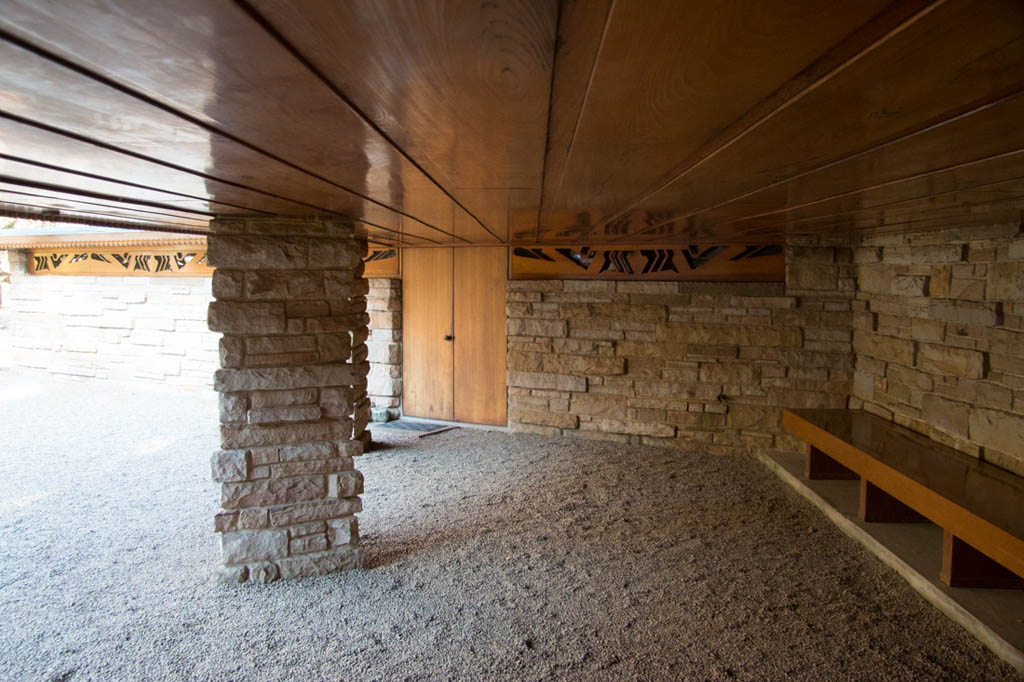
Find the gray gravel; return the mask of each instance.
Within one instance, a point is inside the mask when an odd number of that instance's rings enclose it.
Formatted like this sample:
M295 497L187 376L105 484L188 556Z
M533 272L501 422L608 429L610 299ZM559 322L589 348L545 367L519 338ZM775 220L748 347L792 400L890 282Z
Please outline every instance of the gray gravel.
M215 396L93 383L64 383L0 368L0 677L6 680L156 680L629 679L1006 680L1020 678L752 460L462 429L426 438L377 429L376 436L389 442L359 460L367 482L361 525L369 564L364 571L264 586L220 586L210 579L219 557L211 522L219 493L208 477L208 456L217 445Z

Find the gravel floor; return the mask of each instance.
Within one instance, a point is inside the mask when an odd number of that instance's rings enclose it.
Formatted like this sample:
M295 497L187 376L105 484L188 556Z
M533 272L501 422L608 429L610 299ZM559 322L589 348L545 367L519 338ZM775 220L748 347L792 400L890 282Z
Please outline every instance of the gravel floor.
M502 679L659 680L696 679L1007 680L1020 678L751 460L462 429L426 438L378 430L388 442L359 460L367 483L361 524L369 566L364 571L264 586L221 586L210 580L219 558L211 521L219 494L208 476L208 456L217 445L215 396L89 383L61 383L0 368L0 678L7 680L282 680Z

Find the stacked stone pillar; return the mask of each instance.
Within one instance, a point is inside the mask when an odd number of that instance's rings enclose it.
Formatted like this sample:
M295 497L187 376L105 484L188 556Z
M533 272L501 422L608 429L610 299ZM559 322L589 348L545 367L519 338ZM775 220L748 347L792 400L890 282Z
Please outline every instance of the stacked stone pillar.
M355 238L351 223L317 219L216 220L208 244L208 261L216 268L212 283L214 299L208 315L210 330L223 333L214 387L220 394L221 449L212 456L213 479L221 483L221 511L215 516L215 530L222 535L223 579L264 582L362 567L363 553L359 547L357 514L361 509L362 476L353 466L368 441L369 401L367 397L367 281L362 277L366 243Z

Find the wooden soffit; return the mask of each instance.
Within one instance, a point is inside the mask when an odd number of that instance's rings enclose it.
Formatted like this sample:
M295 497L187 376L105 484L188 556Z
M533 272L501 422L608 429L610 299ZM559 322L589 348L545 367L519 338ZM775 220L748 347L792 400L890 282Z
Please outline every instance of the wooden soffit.
M763 0L620 1L607 0L435 0L409 3L396 0L108 0L6 0L0 23L0 215L54 215L84 223L200 233L218 216L339 214L353 217L374 248L480 244L684 249L691 244L767 245L783 243L792 235L901 230L1020 220L1024 197L1024 4L1016 0Z

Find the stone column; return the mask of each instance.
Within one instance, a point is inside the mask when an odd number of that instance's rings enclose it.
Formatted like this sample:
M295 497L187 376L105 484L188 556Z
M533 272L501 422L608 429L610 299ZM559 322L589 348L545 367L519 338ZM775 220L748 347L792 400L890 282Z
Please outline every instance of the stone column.
M362 477L352 463L369 441L368 422L366 280L362 277L366 242L355 238L351 224L337 219L261 219L214 221L208 243L208 261L216 268L212 282L214 302L209 305L209 329L223 333L214 387L220 394L221 449L212 456L213 479L221 483L221 511L215 516L215 530L222 534L223 580L264 582L362 567L363 553L359 546L356 514L361 510Z
M402 386L402 362L401 279L371 278L369 282L368 311L370 318L370 338L368 342L370 369L368 389L374 421L400 418L401 414Z

